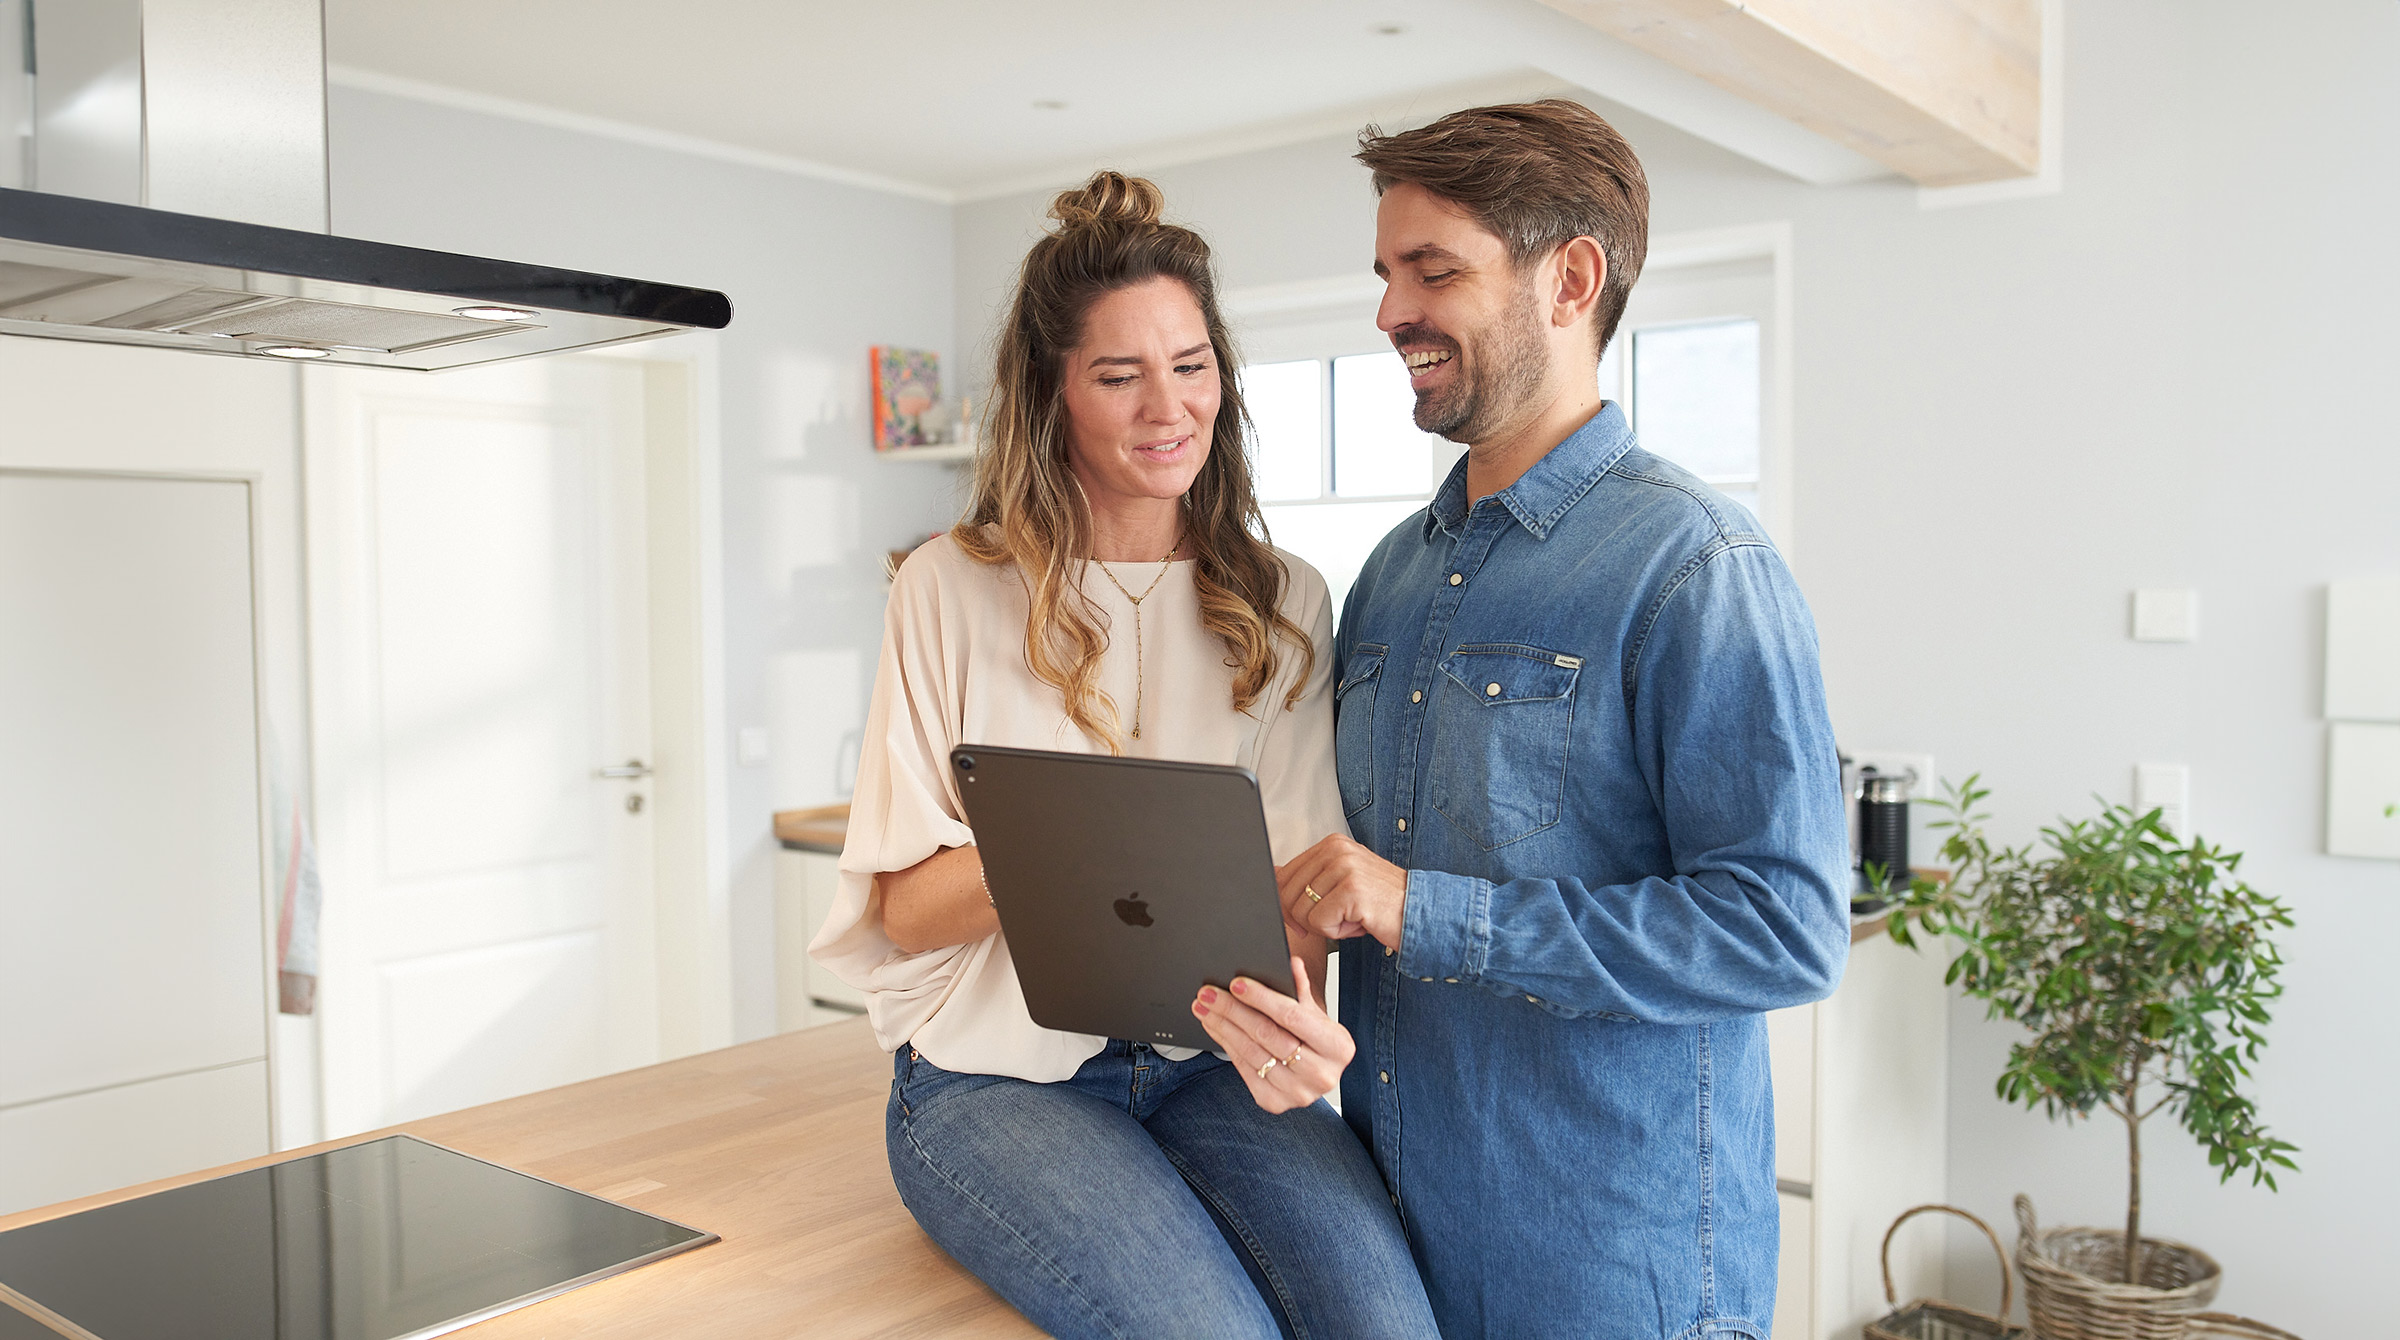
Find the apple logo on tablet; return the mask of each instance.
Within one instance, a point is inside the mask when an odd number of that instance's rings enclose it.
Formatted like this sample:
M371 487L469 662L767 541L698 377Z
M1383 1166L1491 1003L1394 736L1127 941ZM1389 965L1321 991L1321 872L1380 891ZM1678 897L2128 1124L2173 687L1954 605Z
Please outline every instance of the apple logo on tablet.
M1129 926L1148 927L1154 924L1150 911L1137 891L1132 897L1116 900L1113 906L1118 917Z

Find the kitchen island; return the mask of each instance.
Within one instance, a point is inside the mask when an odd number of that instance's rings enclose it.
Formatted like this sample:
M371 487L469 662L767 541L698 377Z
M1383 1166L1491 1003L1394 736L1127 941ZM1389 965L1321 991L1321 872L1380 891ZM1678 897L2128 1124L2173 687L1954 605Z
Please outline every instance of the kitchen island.
M891 1067L862 1019L793 1033L392 1127L380 1131L0 1218L0 1230L399 1131L723 1236L723 1241L611 1277L456 1332L482 1340L515 1337L690 1337L694 1340L785 1340L789 1337L1035 1337L1042 1333L927 1240L900 1202L888 1172L882 1134Z

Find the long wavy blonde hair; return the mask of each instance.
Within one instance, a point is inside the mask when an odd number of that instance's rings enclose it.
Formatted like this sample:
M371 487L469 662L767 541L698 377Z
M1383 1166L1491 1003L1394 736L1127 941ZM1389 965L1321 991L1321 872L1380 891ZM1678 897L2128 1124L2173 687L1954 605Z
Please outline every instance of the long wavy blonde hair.
M1196 232L1160 222L1163 197L1154 183L1104 170L1054 200L1048 215L1058 225L1033 246L1023 265L1012 306L998 342L994 383L975 469L972 499L954 538L965 553L986 564L1015 564L1029 592L1025 656L1034 675L1060 690L1073 723L1113 753L1122 752L1116 706L1095 684L1108 642L1107 618L1080 586L1094 538L1088 502L1069 466L1064 388L1067 356L1081 344L1085 314L1104 295L1158 278L1174 279L1191 291L1205 322L1223 388L1206 459L1184 501L1182 551L1194 561L1202 624L1225 644L1235 710L1249 712L1276 677L1284 642L1302 659L1283 706L1295 705L1313 674L1315 657L1309 636L1280 610L1289 573L1267 542L1249 471L1250 424L1233 373L1239 362L1217 303L1209 249Z

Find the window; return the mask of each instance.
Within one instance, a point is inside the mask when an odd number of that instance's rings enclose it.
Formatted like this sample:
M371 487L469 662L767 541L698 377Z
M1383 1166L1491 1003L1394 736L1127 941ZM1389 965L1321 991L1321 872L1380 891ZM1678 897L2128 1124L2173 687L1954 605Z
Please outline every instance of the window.
M1240 374L1244 399L1258 431L1252 467L1270 534L1278 545L1306 559L1326 577L1336 611L1374 545L1400 521L1423 507L1459 449L1413 427L1414 396L1399 356L1389 351L1249 364Z
M1767 410L1773 369L1774 309L1773 260L1758 258L1702 264L1652 264L1632 293L1625 315L1599 370L1600 394L1621 404L1643 448L1678 464L1751 512L1779 543L1786 542L1788 491Z
M1642 447L1685 468L1755 514L1759 508L1761 469L1760 378L1760 322L1741 317L1683 324L1666 324L1621 331L1600 369L1601 394L1624 405ZM1630 344L1630 361L1620 353Z
M1395 525L1425 506L1464 448L1416 430L1405 367L1372 322L1381 282L1324 281L1227 295L1227 312L1246 326L1242 343L1253 359L1238 375L1258 432L1253 471L1271 537L1324 573L1337 611L1370 551ZM1778 543L1788 545L1788 470L1776 419L1775 241L1763 233L1736 243L1753 253L1726 260L1723 238L1679 254L1675 238L1654 239L1649 264L1599 370L1600 394L1620 403L1645 448L1682 466L1753 513Z

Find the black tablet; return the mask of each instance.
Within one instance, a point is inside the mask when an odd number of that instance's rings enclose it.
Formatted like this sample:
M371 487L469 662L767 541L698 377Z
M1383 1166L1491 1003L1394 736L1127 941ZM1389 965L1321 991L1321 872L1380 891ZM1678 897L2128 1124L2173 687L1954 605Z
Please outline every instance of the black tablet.
M1271 851L1257 779L1239 767L971 745L955 747L950 759L1029 1012L1043 1028L1209 1050L1215 1046L1189 1008L1203 982L1223 988L1238 974L1295 995Z

